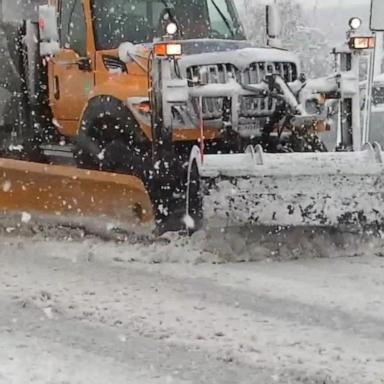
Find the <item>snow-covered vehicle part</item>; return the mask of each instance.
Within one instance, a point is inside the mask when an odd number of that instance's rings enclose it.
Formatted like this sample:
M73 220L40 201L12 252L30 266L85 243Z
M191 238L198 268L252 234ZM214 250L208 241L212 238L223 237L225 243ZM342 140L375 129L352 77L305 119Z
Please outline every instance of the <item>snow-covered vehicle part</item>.
M103 172L77 169L73 167L41 164L10 159L0 159L0 210L2 214L20 215L21 221L32 219L37 222L41 219L55 222L87 224L95 225L106 230L116 227L132 227L138 224L143 224L151 228L152 218L152 204L145 187L141 180L133 176L115 174Z
M336 77L314 81L307 81L304 77L300 77L300 66L297 56L287 51L270 48L256 48L249 42L219 41L182 41L169 43L173 45L179 45L181 56L153 57L151 78L156 79L161 72L161 79L153 84L152 89L158 86L161 90L161 108L164 114L164 124L168 127L188 128L201 126L202 132L201 139L208 139L205 135L210 128L219 131L223 142L228 143L232 150L243 151L248 144L260 144L276 149L286 136L290 136L295 129L315 134L325 129L328 117L328 103L340 97L337 91L339 87ZM149 117L139 113L134 106L144 99L131 98L128 102L136 118L144 124L149 125Z
M340 71L334 75L327 78L312 81L303 86L302 94L310 95L318 92L324 94L334 95L340 99L340 125L338 135L339 150L335 152L287 153L264 153L262 145L248 147L245 154L224 154L218 155L204 154L203 148L196 148L192 151L189 170L198 169L198 178L190 170L188 200L192 200L192 195L198 196L210 226L220 227L250 225L286 227L295 226L309 226L328 227L355 226L361 229L374 229L381 231L384 225L384 199L383 195L384 177L383 152L379 144L365 144L360 123L359 60L359 53L351 49L338 52L340 62L348 64L340 66ZM299 118L305 118L306 113L291 87L281 77L277 77L275 89L288 105L297 111ZM193 213L193 206L187 206Z
M192 159L198 166L201 178L205 182L206 194L204 198L205 216L211 226L220 227L248 225L282 226L310 226L329 227L354 226L365 229L371 228L382 229L384 225L384 174L383 153L379 144L367 146L360 152L264 154L261 147L249 147L244 155L207 155L202 159L200 151L196 148Z

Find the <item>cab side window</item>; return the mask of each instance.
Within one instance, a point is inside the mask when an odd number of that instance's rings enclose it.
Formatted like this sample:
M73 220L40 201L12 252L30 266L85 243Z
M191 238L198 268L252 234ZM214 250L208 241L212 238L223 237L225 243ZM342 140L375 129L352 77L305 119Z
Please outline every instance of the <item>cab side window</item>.
M60 30L61 36L61 45L65 48L74 50L79 56L84 57L86 56L86 27L83 8L81 0L67 0L62 2Z

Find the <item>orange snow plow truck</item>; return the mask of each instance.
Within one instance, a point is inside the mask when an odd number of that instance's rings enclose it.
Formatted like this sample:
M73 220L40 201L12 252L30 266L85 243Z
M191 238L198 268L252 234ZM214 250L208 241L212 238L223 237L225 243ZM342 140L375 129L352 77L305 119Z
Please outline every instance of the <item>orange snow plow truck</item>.
M297 56L279 47L279 15L274 6L267 7L267 44L264 48L247 41L233 0L64 0L40 1L2 0L0 122L0 207L3 211L83 216L126 222L155 222L159 231L201 228L206 211L218 216L219 226L238 221L272 225L360 223L381 222L379 181L381 152L379 146L365 146L353 106L358 102L358 82L354 76L354 52L351 47L349 65L333 76L309 82L301 72ZM328 128L330 103L341 103L344 116L337 145L344 151L328 153L320 134ZM344 183L347 187L344 194L331 198ZM204 194L208 194L209 208L205 202Z

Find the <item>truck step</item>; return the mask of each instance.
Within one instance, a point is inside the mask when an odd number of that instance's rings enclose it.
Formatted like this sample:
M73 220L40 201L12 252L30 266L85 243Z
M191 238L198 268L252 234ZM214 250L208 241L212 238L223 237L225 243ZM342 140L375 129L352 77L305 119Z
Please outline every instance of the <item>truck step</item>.
M75 165L74 155L73 154L74 146L70 144L64 145L65 146L59 145L54 145L50 144L48 145L42 145L41 148L44 154L53 164L68 165Z

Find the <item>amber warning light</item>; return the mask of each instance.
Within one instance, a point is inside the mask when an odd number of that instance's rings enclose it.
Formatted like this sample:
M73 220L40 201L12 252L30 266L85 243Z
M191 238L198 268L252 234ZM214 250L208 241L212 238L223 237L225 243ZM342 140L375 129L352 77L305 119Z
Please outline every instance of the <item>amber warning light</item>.
M375 47L375 38L372 36L355 36L350 38L350 48L358 50L371 49Z
M158 56L168 56L172 57L177 56L181 56L182 54L182 48L181 44L177 43L157 43L159 44L155 44L154 49L155 55Z

